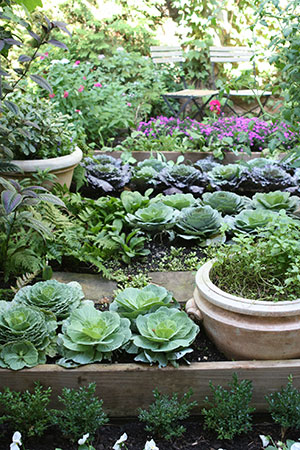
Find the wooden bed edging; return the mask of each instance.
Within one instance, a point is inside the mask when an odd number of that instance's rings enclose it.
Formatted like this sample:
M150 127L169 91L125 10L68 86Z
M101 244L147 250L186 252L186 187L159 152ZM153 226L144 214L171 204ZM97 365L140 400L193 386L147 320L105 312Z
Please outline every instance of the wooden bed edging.
M197 400L198 405L192 412L199 415L205 397L210 395L209 383L210 379L214 385L220 384L225 387L235 371L240 379L250 379L253 383L253 399L252 403L258 411L266 411L267 407L264 396L279 389L286 384L289 375L293 375L293 385L300 390L300 360L288 360L284 361L253 361L192 363L189 367L183 365L177 369L170 367L161 369L139 364L95 364L69 370L55 365L41 365L36 367L15 372L7 369L0 369L0 384L1 390L7 387L14 390L21 391L26 389L33 390L35 381L40 381L44 387L52 386L52 407L58 407L57 396L61 393L62 387L77 388L96 381L97 387L96 392L99 398L103 399L105 411L111 416L122 417L137 415L137 408L146 408L153 400L152 390L157 387L161 392L169 394L176 392L180 395L192 388L194 393L192 399Z

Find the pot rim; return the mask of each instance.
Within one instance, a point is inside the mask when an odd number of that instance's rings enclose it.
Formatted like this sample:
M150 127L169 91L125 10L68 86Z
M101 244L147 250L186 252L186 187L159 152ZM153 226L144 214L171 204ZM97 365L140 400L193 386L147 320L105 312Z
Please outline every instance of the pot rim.
M50 169L51 171L56 170L63 169L75 166L80 162L83 156L82 150L76 146L76 150L68 155L60 156L53 158L45 159L29 160L31 159L23 160L12 160L12 163L20 167L23 172L34 172L39 169L40 170Z
M292 301L282 301L277 303L273 302L249 299L233 295L226 292L217 287L210 279L209 274L215 260L211 260L201 266L196 275L196 286L201 295L209 302L226 310L248 315L259 316L268 316L272 317L287 316L300 315L300 298ZM196 297L195 300L197 302Z

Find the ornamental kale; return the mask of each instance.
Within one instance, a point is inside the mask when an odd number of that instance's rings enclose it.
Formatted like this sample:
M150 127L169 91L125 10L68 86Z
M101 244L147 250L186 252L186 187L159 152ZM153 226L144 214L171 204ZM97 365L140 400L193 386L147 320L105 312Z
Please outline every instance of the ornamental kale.
M223 165L214 167L209 173L208 171L208 176L210 183L212 187L218 190L230 190L238 188L242 180L242 176L245 170L242 166L237 165L233 164Z
M184 208L195 206L196 202L196 200L192 194L183 194L177 193L179 194L165 195L161 195L163 194L156 196L152 201L151 199L151 203L155 203L156 201L160 201L166 205L180 211Z
M253 196L252 203L253 208L261 208L276 211L283 209L290 212L294 212L299 206L300 202L299 198L296 196L291 196L289 192L275 191L267 193L257 193Z
M225 215L227 214L232 215L238 214L242 210L249 206L251 202L247 197L243 197L231 192L225 191L218 191L213 193L204 193L202 197L203 203L210 206L214 209Z
M159 367L165 367L170 361L173 366L178 367L176 360L181 358L186 354L193 351L189 347L195 339L199 331L199 327L192 321L184 311L180 311L162 306L155 312L138 316L136 323L139 334L133 336L133 345L128 351L138 354L134 360L147 363L159 363Z
M246 209L240 212L238 215L233 218L228 216L226 218L227 223L234 229L244 232L249 233L258 231L258 229L266 227L272 223L275 223L279 217L277 212L270 210L266 210L261 208L261 209L250 210Z
M179 212L161 202L157 202L152 204L145 208L138 209L134 214L128 214L125 218L128 223L131 227L138 227L149 232L155 233L173 228Z
M80 284L76 282L71 282L67 284L59 282L55 280L49 280L36 283L32 286L25 286L18 291L13 300L16 303L36 307L47 311L51 311L56 317L59 320L66 318L72 310L77 308L84 297Z
M102 312L96 309L92 301L85 301L80 307L71 313L70 317L63 322L62 329L62 333L58 335L58 346L59 352L63 357L57 363L63 367L70 368L102 361L104 359L110 360L113 351L121 348L124 344L128 342L131 336L130 325L130 321L126 318L121 318L116 312L106 311Z
M183 209L176 222L176 230L179 237L188 240L196 239L200 240L202 244L207 245L213 242L224 242L225 238L221 234L222 217L219 212L206 205L207 206L202 206L187 208Z
M159 307L164 306L171 307L178 306L177 302L174 301L171 293L162 287L150 284L141 289L135 288L126 288L116 296L115 301L110 304L110 311L117 311L122 317L126 317L130 319L134 319L141 314L144 314L156 311Z
M165 188L165 193L168 194L184 192L190 192L194 194L201 194L204 190L204 188L207 184L207 179L206 175L192 166L188 166L184 164L180 164L178 165L170 166L162 170L159 174L159 178L163 184Z
M270 164L263 167L254 167L253 169L244 171L243 176L243 180L239 184L239 189L249 195L252 195L257 192L268 192L278 190L284 190L292 188L297 189L297 181L295 177L291 175L285 170L281 167L276 164Z
M57 325L55 317L52 313L46 312L32 307L2 302L0 312L0 366L9 368L13 370L18 370L27 367L32 367L38 364L44 364L46 361L46 355L54 356L56 352L55 347L55 343L56 339L55 332Z

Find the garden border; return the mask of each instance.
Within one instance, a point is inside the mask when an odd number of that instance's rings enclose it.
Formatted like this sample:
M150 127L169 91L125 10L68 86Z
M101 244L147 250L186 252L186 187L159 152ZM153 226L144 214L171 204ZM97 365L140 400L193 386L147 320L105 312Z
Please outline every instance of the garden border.
M239 379L248 379L253 381L253 398L252 403L259 413L267 410L267 404L264 399L265 395L280 389L287 381L289 375L293 374L293 385L300 390L300 360L296 360L276 361L241 361L207 362L193 363L188 366L182 365L177 369L169 366L160 370L155 366L148 366L140 364L95 364L83 366L75 369L65 369L56 365L40 365L30 369L25 369L15 372L8 369L0 369L0 382L1 388L7 387L18 391L28 389L33 390L35 381L40 381L44 387L51 386L53 395L51 406L55 407L59 406L57 399L63 387L76 388L93 382L97 384L96 393L103 401L106 412L112 417L125 417L136 416L138 407L145 408L153 401L153 389L157 387L161 392L169 394L176 392L180 395L192 388L194 393L193 398L198 401L198 406L193 410L193 414L199 414L201 410L205 396L210 395L209 383L210 379L216 385L227 386L234 372L238 374Z

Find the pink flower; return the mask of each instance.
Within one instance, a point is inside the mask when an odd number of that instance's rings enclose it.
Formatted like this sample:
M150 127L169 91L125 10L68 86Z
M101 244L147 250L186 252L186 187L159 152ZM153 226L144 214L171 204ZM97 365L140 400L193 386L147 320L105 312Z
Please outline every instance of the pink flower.
M86 80L86 76L83 76L83 80Z
M74 64L75 65L79 65L80 64L80 60L76 60Z
M77 109L75 109L76 114L77 113L81 113L81 110Z
M82 92L84 90L84 86L82 85L80 85L79 89L78 87L78 92Z
M133 105L129 102L127 102L127 106L130 107Z
M69 96L69 92L68 91L64 91L63 97L66 98Z
M49 56L49 55L48 51L47 53L46 51L44 54L40 56L40 60L46 59L44 58Z
M98 82L96 83L94 83L94 87L102 87L102 84Z
M54 93L50 93L49 96L49 98L54 98L55 96L55 94Z
M216 114L220 114L221 112L221 104L219 100L213 100L209 102L210 110L216 113Z

